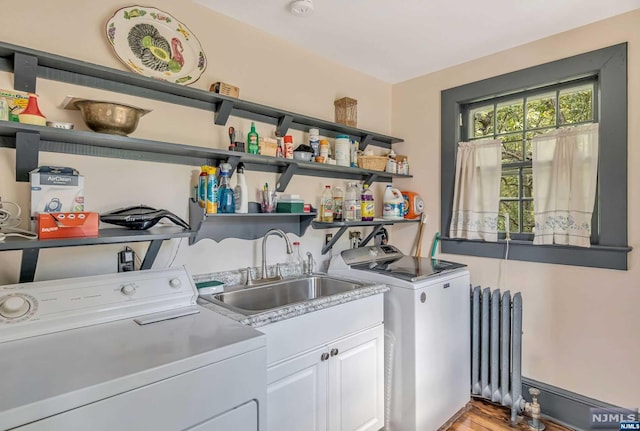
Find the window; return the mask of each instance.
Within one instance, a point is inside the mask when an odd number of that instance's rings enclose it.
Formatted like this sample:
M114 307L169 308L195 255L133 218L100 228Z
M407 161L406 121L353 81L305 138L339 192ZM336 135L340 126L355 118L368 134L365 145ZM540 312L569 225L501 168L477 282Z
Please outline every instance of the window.
M620 269L627 269L627 180L627 104L626 43L606 48L443 91L441 101L441 153L442 191L441 232L448 233L452 209L457 142L488 138L501 139L503 147L500 213L509 212L511 237L509 259ZM557 128L599 121L600 141L598 187L590 248L555 245L532 245L534 225L531 162L531 137ZM498 225L501 232L498 243L442 237L442 252L500 258L505 255L504 222L501 218Z

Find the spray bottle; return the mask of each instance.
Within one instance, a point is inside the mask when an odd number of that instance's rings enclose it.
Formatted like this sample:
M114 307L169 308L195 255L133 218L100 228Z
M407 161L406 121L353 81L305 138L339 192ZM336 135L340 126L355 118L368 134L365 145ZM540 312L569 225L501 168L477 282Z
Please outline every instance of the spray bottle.
M240 162L237 167L236 180L236 185L234 189L235 207L235 213L248 213L248 190L244 173L244 165Z
M207 191L207 172L208 166L204 165L201 168L201 172L198 179L198 186L197 199L200 207L204 208L206 207Z

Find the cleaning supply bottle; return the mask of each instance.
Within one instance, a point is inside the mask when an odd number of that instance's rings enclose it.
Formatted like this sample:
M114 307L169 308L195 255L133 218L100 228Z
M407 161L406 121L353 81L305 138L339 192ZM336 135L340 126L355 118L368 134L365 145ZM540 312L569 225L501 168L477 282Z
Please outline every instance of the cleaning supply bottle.
M331 189L331 185L326 185L321 197L320 217L320 221L325 222L333 222L333 198Z
M214 167L207 166L206 185L206 214L214 214L218 213L218 191L216 175L216 168Z
M252 122L250 131L247 136L248 154L259 154L259 136L255 128L255 124L256 123Z
M338 186L335 186L333 192L333 221L343 221L343 210L344 196L342 188Z
M235 209L235 213L248 213L248 190L244 173L244 165L240 162L237 167L236 180L236 185L234 189Z
M227 163L220 164L220 181L218 193L218 213L235 213L235 205L234 192L230 185L231 165Z
M198 178L198 195L197 197L200 207L204 208L206 207L207 191L207 171L209 167L204 164L201 168L201 172Z
M343 207L344 215L344 220L348 222L356 221L356 213L357 197L358 191L355 183L349 182L346 191L344 199Z
M375 216L375 202L373 192L369 189L369 185L365 184L363 191L361 195L361 221L373 221Z
M400 220L404 218L404 199L401 192L397 189L393 188L391 184L387 184L383 197L383 218L389 220Z

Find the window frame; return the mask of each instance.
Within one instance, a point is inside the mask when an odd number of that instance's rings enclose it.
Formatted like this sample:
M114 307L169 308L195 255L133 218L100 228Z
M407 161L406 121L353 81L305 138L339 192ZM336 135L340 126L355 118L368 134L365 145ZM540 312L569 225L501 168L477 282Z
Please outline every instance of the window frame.
M631 249L628 245L627 162L627 117L628 107L627 84L627 42L608 47L456 87L441 91L441 251L445 253L497 258L505 258L506 243L502 238L495 242L452 238L448 237L453 201L457 144L463 135L462 124L463 106L484 99L490 99L592 76L598 79L598 103L600 143L599 149L597 214L599 221L599 243L588 248L560 245L533 245L532 241L514 239L509 242L508 259L624 270L628 270L627 255Z

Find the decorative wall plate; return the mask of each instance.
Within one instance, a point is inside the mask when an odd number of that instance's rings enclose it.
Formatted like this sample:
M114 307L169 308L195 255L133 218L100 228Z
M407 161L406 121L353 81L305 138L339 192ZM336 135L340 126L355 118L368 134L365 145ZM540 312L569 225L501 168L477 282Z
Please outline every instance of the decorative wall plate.
M185 25L167 13L154 8L142 6L129 6L116 11L106 24L106 35L116 54L130 69L139 74L154 78L162 79L179 84L189 85L197 81L206 68L207 63L205 54L197 38Z

